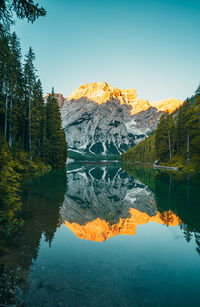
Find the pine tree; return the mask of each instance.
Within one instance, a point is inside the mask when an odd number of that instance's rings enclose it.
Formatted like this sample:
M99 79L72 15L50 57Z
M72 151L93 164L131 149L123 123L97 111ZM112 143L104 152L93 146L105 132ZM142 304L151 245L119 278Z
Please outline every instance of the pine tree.
M190 156L193 160L197 161L199 160L200 152L200 102L197 98L193 106L189 109L187 113L188 119L185 125L188 133L187 154L187 163L189 163Z
M42 147L42 139L43 137L42 132L45 133L44 131L41 131L41 124L43 113L42 111L44 103L42 95L42 85L40 79L38 79L35 84L33 88L33 94L31 118L31 124L32 128L31 130L32 150L32 154L33 158L40 156L41 156Z
M1 119L0 123L0 127L3 132L5 140L6 139L7 141L8 121L8 111L9 87L10 65L9 67L10 53L9 41L10 37L9 35L1 25L0 26L0 42L1 46L0 51L0 113Z
M35 69L33 62L35 60L35 56L31 47L30 46L28 54L26 56L24 69L25 87L25 109L24 130L24 134L26 129L27 130L29 135L25 134L24 139L24 143L25 141L24 148L28 150L30 154L30 158L32 159L32 106L34 95L34 90L36 82Z
M10 36L10 53L11 51L10 60L10 79L9 90L10 94L9 99L9 123L8 136L8 140L9 148L13 146L18 138L21 132L22 117L23 111L22 103L23 91L23 76L21 64L21 51L20 44L15 32Z
M195 90L195 95L199 95L200 93L200 83L199 85L196 91Z
M47 128L47 137L49 144L49 154L48 163L54 168L61 168L65 166L67 155L67 145L64 132L62 128L61 127L61 118L58 104L56 98L54 97L54 93L52 89L52 94L48 96L46 108Z
M168 160L172 158L174 150L174 140L173 136L174 132L174 121L172 116L168 114L162 116L159 123L156 131L155 140L155 147L157 159L163 162Z
M190 103L189 99L187 99L184 104L181 108L178 114L176 128L176 142L177 152L179 152L183 150L183 148L186 148L187 144L188 134L186 129L186 125L188 118L188 111L190 107Z
M127 161L134 162L153 162L156 160L155 149L155 133L154 133L149 136L149 137L142 141L138 144L132 148L125 152L120 156L120 160L123 162L129 162Z
M46 126L46 109L42 97L42 88L40 80L36 78L33 62L35 57L31 47L25 60L24 71L22 68L20 43L15 33L10 34L10 26L13 22L12 19L14 11L18 18L25 19L33 23L37 18L46 14L46 11L32 0L2 0L0 3L0 210L0 234L9 235L12 230L16 230L21 221L17 219L17 213L21 206L20 197L20 188L21 174L33 174L37 171L42 171L47 168L41 161L46 162L47 153L49 149L48 145ZM40 159L36 163L29 160L27 155L22 148L30 152L30 158L35 160Z
M1 0L0 3L0 21L6 24L8 24L12 23L12 15L14 11L16 15L16 16L21 19L25 19L25 17L28 21L33 22L38 18L41 16L45 16L46 12L44 8L42 7L38 7L38 6L37 2L36 5L33 0Z

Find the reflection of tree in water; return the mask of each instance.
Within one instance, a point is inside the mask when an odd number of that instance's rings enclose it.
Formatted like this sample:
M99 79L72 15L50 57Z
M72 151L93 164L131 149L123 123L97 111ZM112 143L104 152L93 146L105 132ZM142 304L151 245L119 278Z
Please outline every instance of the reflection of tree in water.
M16 283L23 285L25 292L26 283L33 260L37 258L42 235L44 235L46 242L49 242L50 247L54 236L54 235L59 224L59 216L60 206L62 205L67 185L67 179L65 169L60 171L53 171L38 178L33 178L29 180L24 187L22 201L23 201L22 216L24 220L24 224L17 234L4 245L3 256L0 260L1 266L0 265L1 274L0 285L2 293L0 304L13 303L13 300L17 300L15 289Z
M199 254L200 254L200 234L199 233L195 233L195 239L197 246L197 248L196 249Z
M149 167L134 166L129 164L125 164L127 165L122 165L123 169L125 170L134 177L137 178L151 189L155 193L155 197L159 212L162 214L167 211L172 211L181 219L182 223L180 227L183 232L185 238L187 242L190 242L193 238L196 243L196 250L200 255L200 214L199 197L200 175L193 175L173 173L169 174L165 172L156 171ZM168 218L170 219L170 214Z

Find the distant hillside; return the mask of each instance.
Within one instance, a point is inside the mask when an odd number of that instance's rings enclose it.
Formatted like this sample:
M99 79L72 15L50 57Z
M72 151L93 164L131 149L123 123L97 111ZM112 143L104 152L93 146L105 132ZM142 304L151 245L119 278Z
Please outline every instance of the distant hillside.
M140 143L121 155L121 162L153 162L157 159L159 164L172 165L176 165L180 167L197 168L200 164L200 85L194 95L193 97L188 98L180 108L174 114L163 114L155 132Z
M155 132L148 137L137 145L133 147L126 152L123 153L120 157L121 161L127 162L131 161L138 162L153 162L156 160L155 145Z

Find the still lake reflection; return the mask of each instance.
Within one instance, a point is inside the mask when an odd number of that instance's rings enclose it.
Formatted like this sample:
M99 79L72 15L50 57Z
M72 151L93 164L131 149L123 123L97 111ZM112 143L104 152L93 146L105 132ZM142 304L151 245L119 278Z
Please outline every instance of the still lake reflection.
M109 165L85 165L70 164L67 170L57 171L31 180L24 186L23 199L23 212L24 226L6 248L6 254L0 259L1 267L12 272L12 289L16 293L15 300L22 302L27 306L198 306L200 302L200 212L199 191L200 181L199 176L192 177L188 176L170 175L147 168L125 166L123 171L117 164Z

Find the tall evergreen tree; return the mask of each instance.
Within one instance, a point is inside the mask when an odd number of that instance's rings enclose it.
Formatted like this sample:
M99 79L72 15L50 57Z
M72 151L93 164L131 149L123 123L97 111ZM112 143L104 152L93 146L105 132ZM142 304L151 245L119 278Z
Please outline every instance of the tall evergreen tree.
M9 86L10 90L9 101L9 120L8 137L8 141L9 147L13 146L18 138L21 131L21 127L23 110L22 106L23 88L24 83L22 70L21 63L21 51L20 44L15 32L10 36L10 82Z
M45 120L44 118L44 114L43 110L44 106L42 87L42 85L40 79L38 79L35 83L33 90L32 111L32 118L31 123L32 127L31 131L32 149L32 153L33 157L37 157L42 156L43 148L43 134L45 135L44 125L43 121Z
M58 104L56 98L54 97L54 93L52 89L52 94L48 96L46 108L47 128L47 137L49 144L49 154L48 163L54 168L61 168L65 166L67 155L67 145L64 132L62 128L61 127L61 118Z
M34 90L36 82L35 68L33 62L35 60L35 56L33 51L31 47L30 47L25 59L24 73L25 83L25 118L27 119L24 123L24 129L26 129L27 127L28 135L25 135L24 139L25 145L24 147L28 150L30 154L30 158L32 159L32 105L34 97Z
M9 102L8 104L9 95L10 65L9 66L10 56L10 52L9 41L10 37L9 35L1 25L0 26L0 46L1 44L0 53L0 114L1 118L0 125L1 130L3 131L4 137L7 141L8 115L8 108Z
M186 125L188 118L190 106L190 102L189 99L187 99L184 104L181 108L178 114L176 126L176 142L177 152L181 151L182 149L187 147L188 132L186 128Z
M46 14L45 10L32 0L0 0L0 210L0 232L7 234L18 227L19 221L15 216L21 206L20 197L20 182L21 174L33 174L37 171L42 171L47 168L41 161L47 163L47 159L49 148L46 144L48 143L47 137L46 120L46 109L42 97L42 88L40 80L36 78L33 62L35 57L31 47L25 61L24 70L22 69L20 43L15 33L10 34L10 26L13 22L13 12L19 18L34 22L37 18ZM36 161L29 161L27 153L21 150L24 149L30 153L30 158Z
M156 155L158 160L163 161L165 161L171 159L174 151L174 136L173 138L174 132L174 121L172 116L168 114L162 116L159 123L156 131L155 140Z

